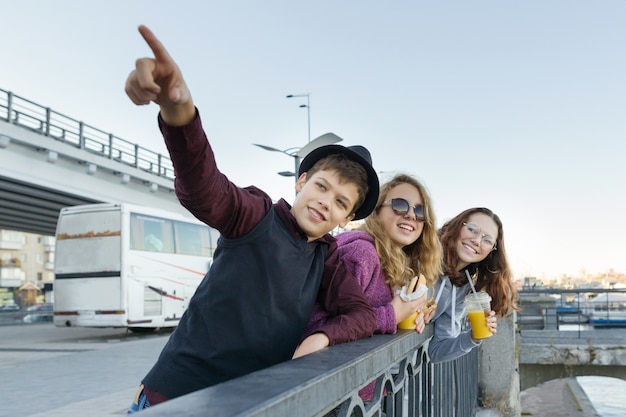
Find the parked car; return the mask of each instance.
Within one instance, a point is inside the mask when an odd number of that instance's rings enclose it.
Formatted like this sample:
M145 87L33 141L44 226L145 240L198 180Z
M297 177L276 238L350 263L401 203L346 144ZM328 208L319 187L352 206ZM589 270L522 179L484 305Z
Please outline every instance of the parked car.
M10 312L19 311L20 309L20 307L16 304L7 304L5 305L0 307L0 312Z
M24 323L53 322L53 303L47 303L45 304L40 304L31 306L26 309L27 314L23 318Z
M26 310L28 312L39 311L37 312L45 311L43 312L49 311L53 311L53 304L51 303L45 303L43 304L37 304L27 307Z

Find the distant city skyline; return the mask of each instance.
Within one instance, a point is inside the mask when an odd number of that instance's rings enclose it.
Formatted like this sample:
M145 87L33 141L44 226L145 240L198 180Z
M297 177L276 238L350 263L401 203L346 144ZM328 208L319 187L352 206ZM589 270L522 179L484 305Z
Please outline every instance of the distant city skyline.
M582 268L592 273L626 270L626 197L624 193L626 138L626 55L621 53L626 35L626 2L592 2L579 0L529 1L518 3L487 1L433 3L425 1L385 3L370 1L297 3L281 0L260 3L249 0L200 3L182 0L173 7L163 0L85 4L62 0L38 3L5 1L1 35L4 40L0 87L157 152L167 153L156 124L157 106L135 107L124 94L124 82L136 59L151 54L136 27L146 23L164 43L186 76L221 170L239 186L256 185L274 198L294 199L293 180L276 174L294 169L291 157L252 146L258 143L281 149L304 146L309 139L331 131L343 139L342 144L368 146L383 182L396 172L413 174L429 188L439 225L468 207L487 206L499 215L504 223L506 247L516 278L576 275ZM308 98L285 97L307 93Z

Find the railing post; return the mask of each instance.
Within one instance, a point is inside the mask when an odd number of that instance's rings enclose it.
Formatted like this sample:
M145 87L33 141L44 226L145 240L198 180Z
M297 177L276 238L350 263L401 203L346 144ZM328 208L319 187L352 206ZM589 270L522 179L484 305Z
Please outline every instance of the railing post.
M51 115L51 109L48 107L46 107L46 113L45 128L43 131L43 132L45 136L49 136L50 135Z
M431 382L433 379L433 369L430 365L430 363L425 363L423 367L421 374L422 397L421 400L422 401L420 409L421 415L428 416L433 415L432 411L433 385Z
M13 97L13 93L9 91L7 97L7 122L11 123L12 121L12 117Z
M79 122L79 145L80 149L85 149L85 143L84 132L83 121Z
M545 327L543 327L547 330L558 330L558 325L557 308L555 307L547 307L544 309L545 313Z
M113 158L113 139L114 137L112 133L109 133L108 137L109 139L108 147L109 149L108 154L108 158L111 159Z
M134 167L138 168L136 167L138 167L139 154L138 156L139 150L139 145L135 144L134 147Z

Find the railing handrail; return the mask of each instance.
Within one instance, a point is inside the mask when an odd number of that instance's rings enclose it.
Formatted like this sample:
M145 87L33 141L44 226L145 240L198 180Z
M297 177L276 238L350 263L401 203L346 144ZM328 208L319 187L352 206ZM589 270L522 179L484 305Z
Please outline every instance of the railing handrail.
M334 346L296 360L287 362L174 399L142 412L147 416L205 416L208 410L219 410L219 416L273 417L321 416L338 407L336 415L375 416L384 411L387 416L475 416L478 394L477 349L457 360L435 365L429 362L426 351L432 332L432 324L420 335L413 331L400 331L395 335L375 335L369 338ZM377 379L374 399L365 405L358 394L359 390Z
M125 164L163 178L174 179L173 167L169 156L158 153L119 137L55 111L6 90L0 89L0 119L77 148Z

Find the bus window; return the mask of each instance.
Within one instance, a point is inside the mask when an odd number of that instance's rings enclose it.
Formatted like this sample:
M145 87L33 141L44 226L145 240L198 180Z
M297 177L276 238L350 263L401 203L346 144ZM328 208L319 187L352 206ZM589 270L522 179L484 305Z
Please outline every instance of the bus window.
M131 214L130 226L131 234L130 240L131 249L143 250L157 252L174 253L174 248L173 225L171 221L163 219L141 215Z
M204 256L211 256L211 247L210 236L208 227L189 223L175 222L176 248L176 253L189 255Z

